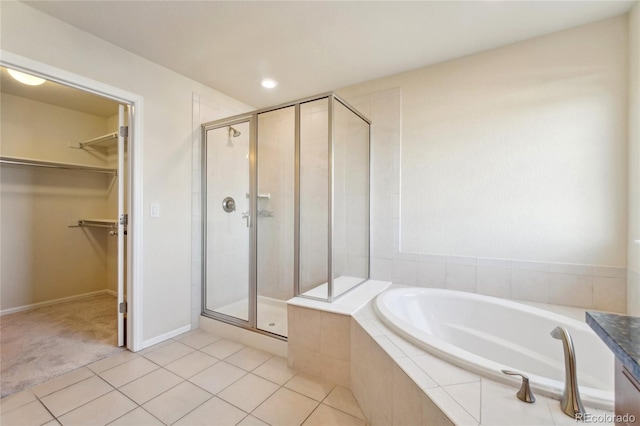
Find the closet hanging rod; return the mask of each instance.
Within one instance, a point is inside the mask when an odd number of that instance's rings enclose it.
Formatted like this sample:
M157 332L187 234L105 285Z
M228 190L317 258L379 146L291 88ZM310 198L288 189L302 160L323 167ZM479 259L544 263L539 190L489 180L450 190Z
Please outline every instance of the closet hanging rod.
M110 174L117 175L117 169L97 167L66 163L54 162L29 159L23 158L0 156L0 164L14 165L19 166L30 166L48 168L57 169L74 170Z
M115 132L105 135L83 142L78 143L79 148L83 148L87 147L104 142L115 140L117 140L118 136L118 132Z

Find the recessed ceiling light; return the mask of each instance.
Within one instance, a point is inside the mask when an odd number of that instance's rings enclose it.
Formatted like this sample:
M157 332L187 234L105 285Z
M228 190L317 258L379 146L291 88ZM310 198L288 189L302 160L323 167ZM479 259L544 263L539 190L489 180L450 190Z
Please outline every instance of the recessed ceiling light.
M266 88L271 89L275 88L278 84L276 80L266 78L261 81L261 85Z
M11 69L7 69L10 75L16 80L26 85L37 86L42 84L47 80L32 75L21 72Z

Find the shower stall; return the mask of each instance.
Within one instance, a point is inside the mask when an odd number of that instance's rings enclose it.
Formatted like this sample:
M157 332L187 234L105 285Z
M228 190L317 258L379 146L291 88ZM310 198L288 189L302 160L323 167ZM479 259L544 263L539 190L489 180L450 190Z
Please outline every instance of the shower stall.
M335 94L329 93L208 123L202 124L203 315L284 339L287 335L286 300L297 296L332 302L369 278L369 167L370 123L368 119Z

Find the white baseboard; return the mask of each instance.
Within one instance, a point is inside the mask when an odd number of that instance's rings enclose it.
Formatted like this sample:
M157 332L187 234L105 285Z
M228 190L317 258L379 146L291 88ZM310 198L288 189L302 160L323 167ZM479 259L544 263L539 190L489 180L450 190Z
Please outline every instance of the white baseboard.
M200 315L199 322L200 328L205 331L218 335L230 340L268 352L281 357L287 358L288 354L288 349L287 342L242 328L238 327L219 321L206 317Z
M61 298L36 303L27 305L20 306L12 308L5 309L0 311L0 316L4 315L37 308L39 307L58 304L74 300L86 298L102 294L108 294L117 297L117 293L110 290L101 290L97 291Z
M150 339L148 339L142 342L142 349L149 347L154 345L191 330L191 326L190 324L168 332Z

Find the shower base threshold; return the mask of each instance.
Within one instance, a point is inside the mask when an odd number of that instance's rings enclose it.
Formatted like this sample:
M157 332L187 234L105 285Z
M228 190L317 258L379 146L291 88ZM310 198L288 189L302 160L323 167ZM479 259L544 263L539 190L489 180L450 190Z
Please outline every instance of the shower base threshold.
M287 317L287 305L286 301L271 298L262 296L258 296L257 305L257 327L258 329L286 337L288 336ZM238 301L216 309L213 311L241 319L248 320L247 315L248 299L245 298Z

